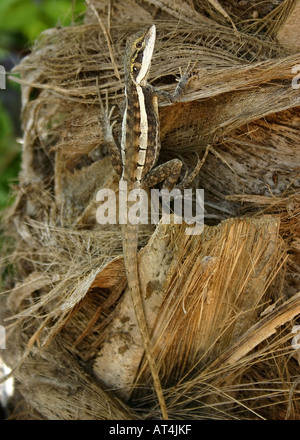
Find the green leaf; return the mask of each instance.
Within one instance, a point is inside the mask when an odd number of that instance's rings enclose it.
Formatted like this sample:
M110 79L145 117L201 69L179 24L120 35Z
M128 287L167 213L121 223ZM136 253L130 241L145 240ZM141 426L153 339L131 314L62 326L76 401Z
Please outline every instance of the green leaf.
M18 1L10 0L14 4L11 10L7 9L6 11L2 12L0 6L0 27L2 31L21 32L29 26L33 25L37 18L38 10L37 6L32 2L27 0L23 1Z

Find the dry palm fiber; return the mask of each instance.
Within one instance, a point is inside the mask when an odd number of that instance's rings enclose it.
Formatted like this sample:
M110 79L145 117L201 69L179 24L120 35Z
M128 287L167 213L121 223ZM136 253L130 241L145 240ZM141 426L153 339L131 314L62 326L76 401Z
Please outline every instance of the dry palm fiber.
M132 1L114 2L110 9L107 2L94 0L87 12L84 24L46 31L31 53L16 69L21 73L24 135L22 169L15 203L5 221L6 232L14 239L12 254L3 260L13 266L13 275L7 276L7 288L2 297L2 313L7 319L9 337L5 353L6 361L13 367L25 401L44 418L75 419L158 417L159 413L151 388L151 382L128 298L121 255L121 238L117 227L99 225L96 221L96 192L103 187L116 188L118 183L103 142L98 88L103 99L108 93L109 105L120 108L123 97L123 52L127 36L154 21L157 25L157 40L149 81L166 90L173 90L179 70L194 64L194 76L181 103L173 105L161 101L160 110L162 146L161 161L180 156L185 164L183 171L191 170L209 143L211 148L194 186L205 189L206 218L209 225L199 237L186 237L183 226L173 225L141 228L141 279L146 298L148 317L156 344L156 354L171 418L299 418L298 365L297 352L291 347L292 329L299 311L299 157L297 146L299 140L300 94L291 86L293 66L299 62L299 55L282 49L273 39L290 10L290 2L267 2L249 27L242 8L234 9L234 2ZM129 363L120 383L115 379L119 359ZM121 115L115 110L115 137L120 134ZM113 368L108 368L114 349L118 354ZM78 384L70 392L70 382Z

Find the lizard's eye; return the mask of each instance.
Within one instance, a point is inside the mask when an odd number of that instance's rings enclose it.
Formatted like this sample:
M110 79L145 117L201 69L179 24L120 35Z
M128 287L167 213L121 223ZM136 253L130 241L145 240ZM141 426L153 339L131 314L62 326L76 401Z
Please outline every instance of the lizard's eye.
M136 48L141 48L142 47L142 43L141 42L137 42L136 44Z

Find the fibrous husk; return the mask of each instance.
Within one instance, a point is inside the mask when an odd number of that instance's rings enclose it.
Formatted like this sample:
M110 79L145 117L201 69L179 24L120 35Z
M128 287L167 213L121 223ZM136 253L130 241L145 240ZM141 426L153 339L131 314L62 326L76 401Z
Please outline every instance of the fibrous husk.
M15 70L21 73L22 103L24 138L20 185L15 189L16 201L5 219L6 233L13 238L12 253L4 258L5 267L13 267L13 273L7 272L1 312L7 329L5 360L12 368L29 411L47 419L119 419L161 416L151 387L152 383L126 285L120 231L117 225L101 225L96 222L97 191L102 188L117 190L118 178L111 165L104 142L100 97L116 108L113 114L115 139L120 136L124 81L123 56L126 37L153 22L157 25L157 38L149 80L157 87L173 92L180 71L191 65L193 76L180 103L160 102L161 138L161 163L177 156L183 160L182 176L193 168L209 144L208 155L193 185L205 191L206 226L200 236L186 236L185 225L143 225L139 232L140 275L148 325L155 344L155 355L165 393L169 415L173 418L272 419L299 418L299 398L297 393L299 366L297 351L291 343L300 310L299 291L299 224L300 208L299 179L300 91L292 87L293 67L299 63L299 53L280 46L275 38L293 9L291 1L247 2L220 1L128 0L109 3L103 0L90 0L84 23L45 31L31 52Z

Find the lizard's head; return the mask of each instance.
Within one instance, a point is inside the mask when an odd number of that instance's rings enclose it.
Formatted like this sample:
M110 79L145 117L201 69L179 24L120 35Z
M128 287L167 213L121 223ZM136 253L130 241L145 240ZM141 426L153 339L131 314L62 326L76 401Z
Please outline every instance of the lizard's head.
M155 42L156 32L156 28L154 24L145 30L139 32L131 37L127 42L125 54L125 73L127 76L130 75L131 80L140 85L142 85L146 83L147 78L151 63L152 56Z

